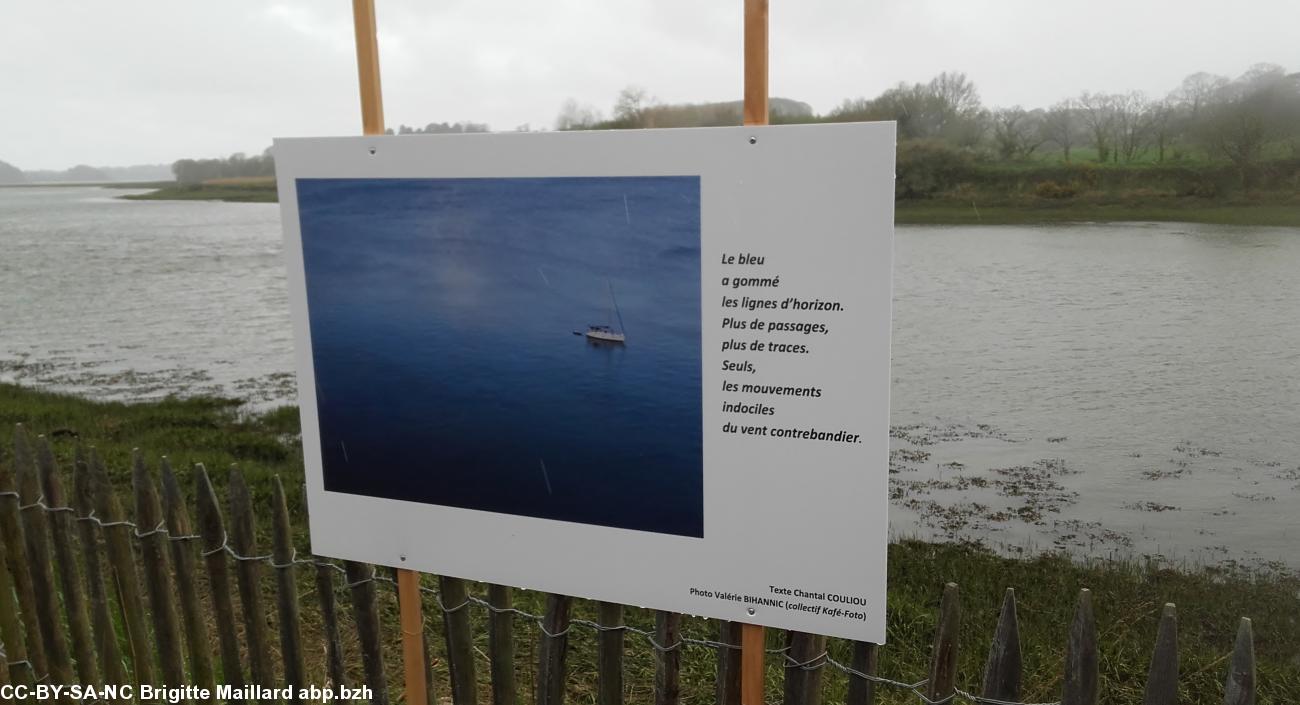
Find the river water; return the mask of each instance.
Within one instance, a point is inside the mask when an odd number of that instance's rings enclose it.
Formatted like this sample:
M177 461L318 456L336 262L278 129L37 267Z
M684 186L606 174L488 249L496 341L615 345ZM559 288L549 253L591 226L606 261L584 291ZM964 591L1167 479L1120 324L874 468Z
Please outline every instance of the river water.
M1129 223L1052 226L899 227L896 239L892 401L892 524L895 535L981 542L1009 552L1063 549L1082 555L1158 556L1175 561L1300 566L1300 340L1300 229ZM0 188L0 379L97 398L148 399L173 394L221 393L248 399L255 408L294 401L294 383L277 205L117 200L118 190L59 188Z

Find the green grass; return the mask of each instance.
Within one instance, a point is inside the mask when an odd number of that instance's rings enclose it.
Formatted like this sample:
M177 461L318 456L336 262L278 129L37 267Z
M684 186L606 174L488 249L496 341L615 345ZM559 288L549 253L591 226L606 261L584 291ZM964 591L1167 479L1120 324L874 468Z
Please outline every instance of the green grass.
M1230 225L1274 226L1300 227L1300 205L1274 204L1249 205L1208 203L1203 199L1188 198L1184 199L1168 199L1161 202L1121 202L1103 203L1037 199L1015 205L993 204L945 199L905 200L896 203L895 222L901 224L1021 224L1144 221L1183 222Z
M128 194L119 197L128 200L215 200L233 202L250 202L269 203L278 201L275 181L247 180L226 183L206 183L199 185L184 185L172 184L144 194Z
M1101 645L1101 671L1105 703L1140 703L1160 609L1166 601L1178 603L1183 703L1218 703L1239 616L1254 618L1261 702L1300 702L1300 579L1250 574L1233 569L1173 568L1136 562L1083 564L1057 554L1025 560L1001 557L974 547L905 541L889 546L888 645L881 650L880 675L910 682L924 679L942 586L951 580L961 585L962 613L959 686L976 690L1005 587L1016 588L1025 666L1023 701L1059 699L1065 639L1079 588L1092 589ZM115 486L125 495L130 484L127 468L132 448L138 447L151 463L168 454L184 487L192 487L191 463L204 462L222 494L228 465L238 463L251 485L266 549L272 477L280 474L288 491L297 545L307 547L297 412L288 407L254 415L241 414L238 401L226 399L174 399L142 404L100 403L0 383L0 426L24 423L31 433L52 434L54 450L65 468L77 442L95 446L107 461ZM569 640L569 702L594 703L597 638L590 630L576 627ZM710 648L686 647L682 658L684 702L710 702L717 656ZM300 573L300 589L309 681L322 683L324 670L316 596L308 572ZM629 703L651 703L655 661L644 639L628 634L626 664ZM399 631L393 590L379 590L390 686L400 683ZM538 629L523 620L517 622L516 658L521 695L530 692ZM425 604L438 695L449 693L441 618L429 599ZM344 601L344 648L353 679L361 678L355 633ZM827 669L824 680L827 703L842 702L848 682L842 673ZM783 670L775 657L768 658L768 701L780 699ZM516 590L516 607L535 613L543 611L543 594ZM685 635L712 639L715 628L706 619L685 618ZM629 608L626 621L636 628L653 629L654 612ZM271 642L277 644L272 579L264 579ZM476 646L487 653L485 613L473 610ZM916 703L913 696L882 686L878 703ZM831 656L848 664L850 644L832 639ZM595 603L578 599L573 616L595 619ZM487 662L476 663L483 701L488 701ZM9 431L0 445L0 463L10 462ZM784 646L783 634L768 629L769 646ZM483 596L486 586L473 584L473 593Z

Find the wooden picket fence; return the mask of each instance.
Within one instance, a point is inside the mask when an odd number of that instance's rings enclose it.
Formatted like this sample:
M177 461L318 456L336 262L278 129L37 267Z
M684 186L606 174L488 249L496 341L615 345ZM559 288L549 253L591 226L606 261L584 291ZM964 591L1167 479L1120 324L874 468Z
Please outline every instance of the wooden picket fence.
M375 705L387 705L401 689L386 682L384 636L376 587L397 585L376 567L296 554L284 488L274 481L270 553L260 554L250 491L239 471L231 469L224 512L205 469L194 468L196 511L192 516L174 471L164 458L157 481L138 451L132 465L134 516L129 520L96 452L77 450L71 471L70 497L49 442L40 436L33 443L19 426L10 464L0 463L0 597L0 684L192 684L215 693L218 681L241 689L250 683L276 688L307 686L297 577L306 569L314 583L322 643L309 646L325 653L326 686L348 685L338 591L347 593L364 682ZM442 576L436 589L420 586L443 612L450 699L455 705L475 705L479 702L470 607L486 609L492 705L517 705L523 700L517 683L515 620L532 620L539 630L532 700L539 705L561 705L565 697L567 640L575 627L590 629L598 639L598 705L621 705L626 693L623 661L627 634L642 636L656 652L655 705L681 703L680 672L683 646L706 647L717 651L716 703L739 704L739 624L720 622L716 641L684 637L680 615L658 611L653 631L625 625L623 605L599 603L597 622L572 618L570 596L548 595L544 615L514 608L510 588L489 585L486 599L471 595L464 580ZM784 702L790 705L820 705L823 673L830 667L848 674L848 705L873 704L879 688L899 689L922 703L1017 703L1021 692L1021 652L1014 591L1007 589L978 693L962 690L957 683L959 588L951 583L943 591L928 678L911 684L877 675L877 645L854 642L849 664L830 657L825 636L791 633L785 648L773 650L785 665ZM1090 592L1082 589L1069 633L1060 705L1099 704L1099 648ZM1178 699L1177 619L1174 605L1167 604L1159 623L1144 700L1147 705L1173 705ZM1254 704L1256 683L1251 621L1242 618L1225 683L1225 705ZM276 669L266 610L275 610L280 662ZM275 591L262 590L263 570L274 573ZM430 688L429 705L443 703Z

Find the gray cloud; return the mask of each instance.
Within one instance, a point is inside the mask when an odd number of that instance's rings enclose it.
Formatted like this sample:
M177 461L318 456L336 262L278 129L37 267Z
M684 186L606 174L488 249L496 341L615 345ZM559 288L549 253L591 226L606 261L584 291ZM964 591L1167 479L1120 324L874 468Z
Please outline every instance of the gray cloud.
M274 136L358 133L359 113L349 3L301 0L197 2L131 1L108 3L46 0L33 3L8 3L0 13L0 158L27 169L65 168L76 163L118 165L261 150ZM978 84L986 105L1044 105L1085 90L1141 90L1160 97L1195 70L1237 76L1255 62L1269 61L1300 71L1300 3L1278 0L1231 3L1182 0L1093 0L1087 3L933 0L772 0L771 93L800 99L825 112L844 98L875 94L898 81L922 81L943 70L964 70ZM666 102L738 99L741 89L741 0L437 0L377 0L387 123L475 120L500 129L549 127L561 103L569 96L607 110L621 87L636 83Z

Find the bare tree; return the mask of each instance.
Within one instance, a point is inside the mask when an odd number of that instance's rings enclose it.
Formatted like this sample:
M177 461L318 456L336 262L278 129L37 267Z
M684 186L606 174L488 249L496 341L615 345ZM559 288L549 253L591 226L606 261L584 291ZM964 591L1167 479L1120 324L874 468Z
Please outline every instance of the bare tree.
M620 92L613 109L613 119L627 127L648 127L649 125L642 124L645 111L657 103L644 88L637 86L627 86Z
M1170 99L1166 99L1152 103L1149 108L1149 129L1157 150L1157 161L1161 163L1165 161L1167 148L1173 138L1173 134L1178 121L1179 106Z
M1071 150L1080 138L1080 119L1075 101L1067 99L1052 106L1044 115L1041 124L1041 130L1044 138L1048 141L1052 142L1062 149L1065 163L1069 163Z
M1081 116L1098 155L1098 161L1104 163L1110 159L1113 147L1112 141L1116 117L1115 100L1113 95L1084 92L1078 100Z
M1005 160L1027 158L1045 141L1041 127L1043 116L1043 110L1027 111L1019 106L994 110L991 119L994 142L999 155Z
M564 101L555 122L555 130L570 130L590 128L602 120L598 109L589 105L580 103L572 97Z
M1144 153L1151 133L1152 103L1142 92L1136 91L1125 94L1116 94L1111 97L1114 117L1113 160L1118 161L1122 157L1125 162L1131 162Z

